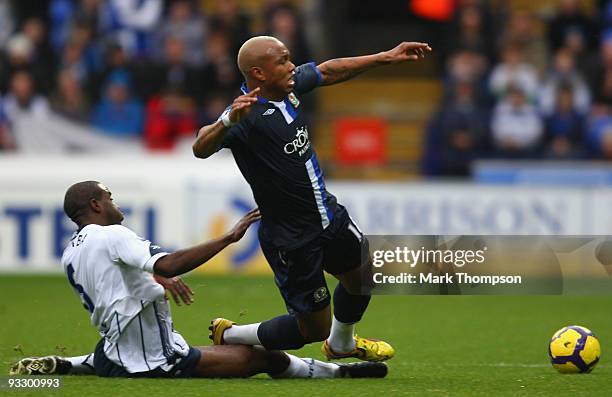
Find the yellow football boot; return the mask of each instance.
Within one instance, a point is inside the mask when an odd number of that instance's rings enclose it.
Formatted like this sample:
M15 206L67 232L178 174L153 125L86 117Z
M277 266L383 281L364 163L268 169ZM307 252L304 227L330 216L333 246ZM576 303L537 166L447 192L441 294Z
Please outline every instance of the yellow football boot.
M356 335L354 337L356 346L352 351L345 353L337 353L332 350L327 341L323 343L321 350L328 360L331 360L354 357L364 361L378 362L390 359L394 356L395 352L391 345L383 341L363 338Z
M237 323L230 320L223 318L217 318L211 321L211 325L208 329L210 330L209 339L212 340L214 345L223 345L224 343L223 338L223 334L225 330L231 327Z

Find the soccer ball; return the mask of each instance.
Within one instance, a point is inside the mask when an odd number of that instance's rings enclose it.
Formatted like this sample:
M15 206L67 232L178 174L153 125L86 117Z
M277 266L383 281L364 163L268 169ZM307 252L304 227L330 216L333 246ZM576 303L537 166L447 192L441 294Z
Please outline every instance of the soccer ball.
M586 373L591 372L599 360L601 352L599 341L593 333L585 327L573 325L565 327L556 332L551 339L549 347L549 355L553 366L561 373Z

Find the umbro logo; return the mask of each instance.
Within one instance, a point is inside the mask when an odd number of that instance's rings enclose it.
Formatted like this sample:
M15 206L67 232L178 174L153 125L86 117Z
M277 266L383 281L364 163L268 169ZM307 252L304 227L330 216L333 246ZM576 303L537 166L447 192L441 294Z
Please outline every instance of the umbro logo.
M266 110L262 115L262 116L266 116L270 115L274 113L276 109L271 109L273 108Z

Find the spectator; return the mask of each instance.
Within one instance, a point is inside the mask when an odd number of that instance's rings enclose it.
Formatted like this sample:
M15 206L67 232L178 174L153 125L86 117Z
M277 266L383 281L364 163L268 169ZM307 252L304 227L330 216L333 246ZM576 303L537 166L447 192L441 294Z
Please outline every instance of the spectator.
M82 0L78 2L78 7L74 13L73 20L91 27L92 31L95 33L94 36L101 32L102 28L101 24L104 19L108 17L107 13L108 9L104 6L103 0Z
M530 12L526 10L519 10L512 13L511 18L500 42L503 43L515 43L520 49L522 53L522 58L525 62L534 66L539 74L543 74L546 70L548 62L548 49L546 41L541 35L537 33L537 21L535 16Z
M35 81L37 88L41 93L46 94L50 88L54 77L52 69L46 69L41 65L33 62L35 48L32 42L27 36L22 33L18 33L9 40L6 50L6 57L0 61L0 91L5 93L8 89L9 81L12 75L17 71L27 69Z
M88 79L89 72L83 56L83 47L75 40L69 40L66 44L62 51L62 56L60 66L61 71L67 71L73 75L71 76L81 84L85 83Z
M85 73L90 76L102 70L104 66L103 61L103 51L100 43L95 40L95 31L92 25L91 25L84 19L75 20L75 21L72 27L71 34L72 41L81 48L81 55L80 60L85 68Z
M190 0L175 0L170 6L167 19L163 23L161 27L158 42L160 43L159 47L163 49L163 44L167 38L172 37L177 38L184 43L185 49L185 60L188 65L192 67L202 67L206 61L205 47L204 46L206 31L206 21L200 16Z
M457 51L467 50L481 54L488 60L493 59L493 42L491 38L490 30L486 24L485 9L476 5L469 4L458 8L456 19L455 26L448 40L449 51L451 54Z
M428 147L426 151L425 166L426 173L432 175L463 176L469 175L470 165L473 160L484 155L487 146L488 126L488 116L486 111L478 105L475 85L470 80L456 83L451 101L443 106L434 116L430 122L427 132Z
M26 20L23 25L22 32L31 42L33 46L33 50L31 59L31 63L36 65L42 69L52 71L53 75L55 73L56 57L52 49L49 45L47 36L46 27L43 21L38 18L33 17Z
M578 112L574 103L575 95L572 86L568 85L561 85L556 92L556 104L553 112L545 121L546 132L545 137L545 145L544 156L551 158L577 158L583 155L585 135L585 124L586 120L583 113Z
M51 107L53 111L65 117L74 121L86 123L90 120L90 113L89 102L86 97L81 86L70 70L62 70L59 76L57 90L51 98Z
M573 96L571 103L579 113L586 114L590 106L591 98L590 91L585 81L577 70L572 53L566 49L561 49L555 55L552 66L547 79L542 86L539 96L539 104L541 111L544 115L549 115L555 111L555 107L558 103L558 92L561 86L568 86Z
M297 14L293 7L286 5L283 5L272 8L267 18L267 34L277 38L285 44L291 53L292 60L296 65L300 65L312 61L311 54Z
M102 69L97 73L90 77L88 85L91 98L97 101L101 98L105 82L107 81L110 75L116 72L120 72L126 75L130 82L134 82L137 73L134 66L130 61L126 52L119 44L113 43L109 43L104 53L104 61ZM145 97L137 82L135 88L141 97Z
M106 2L102 2L100 8L99 28L103 34L113 41L121 44L121 45L131 57L147 57L151 55L153 51L153 42L152 37L161 20L163 8L163 4L162 0L107 0Z
M216 31L221 31L225 32L230 42L231 53L234 58L237 56L239 49L244 42L252 36L251 29L251 19L241 10L240 5L236 0L215 0L215 12L211 18L211 30ZM213 56L209 55L209 61Z
M498 100L503 99L511 84L519 87L529 101L535 101L538 90L538 79L536 70L533 65L526 63L522 57L522 52L520 47L515 43L510 43L503 48L502 57L502 62L495 66L491 74L489 85L492 93Z
M569 47L574 49L581 48L592 49L595 43L596 34L595 23L587 16L582 11L579 0L561 0L558 14L550 21L548 28L548 38L551 50L555 52L563 47Z
M508 158L532 158L537 154L540 146L543 134L543 123L534 106L529 104L526 94L520 86L513 85L509 86L506 98L497 105L494 111L492 118L491 126L493 142L499 157Z
M193 102L187 97L183 95L178 87L168 87L164 89L160 95L155 96L149 100L146 110L145 133L145 144L147 148L155 150L169 150L173 149L180 138L185 138L192 139L197 128L195 107Z
M185 44L180 38L173 36L169 36L165 39L164 46L163 58L158 62L142 64L137 75L143 81L140 85L141 89L141 95L147 98L157 95L167 86L171 86L177 88L186 95L195 100L201 98L202 86L201 81L202 77L199 70L190 66L187 62Z
M202 74L204 80L202 85L205 90L205 94L218 91L224 91L234 95L242 82L242 78L236 64L236 59L232 53L231 43L228 36L222 31L214 31L208 36L207 45L207 51L209 55L209 61L203 69Z
M452 99L452 95L457 84L463 82L469 81L474 83L476 101L480 104L490 103L486 76L488 62L483 55L473 51L463 50L452 55L449 59L447 65L447 74L445 78L445 92L447 100Z
M127 74L120 71L116 71L111 74L108 79L104 95L100 103L95 107L92 119L93 126L98 128L107 134L122 137L139 137L142 133L144 115L143 108L139 101L132 97L130 90L130 82Z
M10 84L10 90L4 100L4 110L8 119L11 124L23 117L32 117L42 119L46 118L50 115L48 103L44 96L35 92L35 83L30 73L25 70L15 72L11 77Z

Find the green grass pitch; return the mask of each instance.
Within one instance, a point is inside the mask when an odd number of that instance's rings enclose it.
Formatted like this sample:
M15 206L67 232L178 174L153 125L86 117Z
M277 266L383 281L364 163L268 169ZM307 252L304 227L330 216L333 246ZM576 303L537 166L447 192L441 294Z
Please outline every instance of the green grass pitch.
M612 365L609 360L612 326L612 296L375 296L358 330L360 335L388 340L397 350L396 357L389 362L390 374L385 380L271 380L264 376L243 380L155 380L101 379L91 376L65 376L61 390L11 391L0 387L0 395L33 396L231 396L384 396L544 396L561 395L612 396ZM20 276L0 275L0 360L5 384L9 364L23 355L41 355L54 354L77 355L90 353L98 339L97 332L90 326L88 317L65 279L59 276ZM208 344L207 329L210 319L220 315L242 322L254 322L282 313L285 309L271 278L221 277L194 277L186 279L196 293L196 303L189 307L173 307L174 325L192 345ZM560 375L550 366L547 355L548 340L556 329L572 324L580 324L592 329L600 339L603 356L593 373L584 375ZM300 350L298 355L323 359L317 343Z

